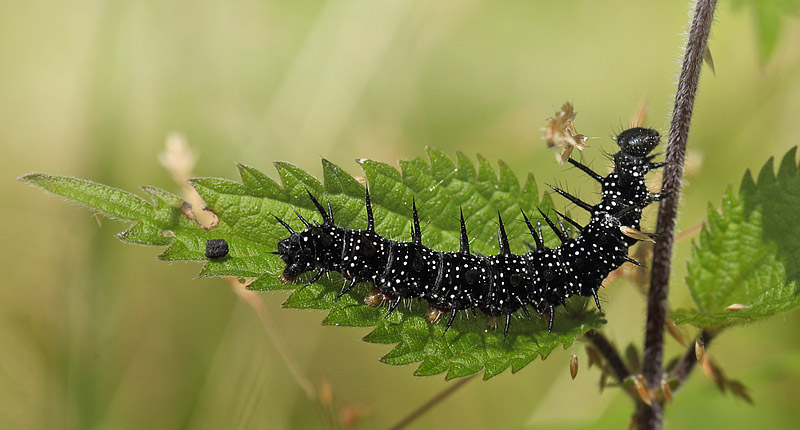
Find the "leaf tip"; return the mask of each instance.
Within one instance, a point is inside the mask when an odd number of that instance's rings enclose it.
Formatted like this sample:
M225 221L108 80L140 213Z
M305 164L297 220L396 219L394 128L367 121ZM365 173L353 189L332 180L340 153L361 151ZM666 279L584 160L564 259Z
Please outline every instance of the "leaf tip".
M250 169L251 169L251 167L243 163L239 162L235 162L235 165L240 174L240 175L244 172Z
M31 172L20 176L16 178L18 181L23 182L33 182L43 175L42 173L35 172Z
M775 182L774 163L774 157L770 157L768 161L764 165L760 171L758 175L757 182L760 187L766 186Z
M54 180L54 176L45 173L37 172L30 172L15 178L19 181L31 185L40 186L44 183Z

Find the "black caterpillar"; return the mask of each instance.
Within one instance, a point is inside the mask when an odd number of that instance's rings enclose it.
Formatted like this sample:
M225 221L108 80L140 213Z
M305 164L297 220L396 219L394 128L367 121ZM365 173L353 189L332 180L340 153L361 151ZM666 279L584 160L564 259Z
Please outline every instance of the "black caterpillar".
M423 245L416 205L412 203L413 226L411 242L394 241L383 237L374 231L374 220L368 188L365 199L369 226L364 230L354 230L337 226L329 203L327 211L309 191L309 197L322 216L323 223L311 223L295 212L307 229L296 233L285 221L275 217L290 233L289 237L280 241L276 252L287 265L282 276L289 281L296 280L300 274L316 270L316 275L305 285L309 285L328 272L340 272L347 281L339 296L344 295L357 283L370 281L383 297L391 301L387 317L404 298L424 298L437 316L444 312L452 311L445 330L450 328L458 311L479 309L491 317L505 316L504 337L507 336L511 315L521 308L529 318L528 305L540 313L549 311L549 330L552 330L554 309L574 294L593 298L600 310L597 290L610 272L626 262L640 264L627 256L627 250L636 240L623 233L622 226L638 230L643 208L662 197L660 193L650 193L643 177L652 169L662 167L664 163L653 162L650 153L659 143L660 137L657 131L645 128L632 128L619 134L615 139L621 150L613 155L614 170L604 178L576 160L569 159L570 163L601 183L602 201L593 206L556 187L552 189L592 215L585 227L558 212L559 216L577 228L581 233L574 239L542 213L544 220L560 239L561 245L554 248L544 247L540 222L534 227L523 210L522 215L536 243L527 254L517 255L511 253L502 218L498 214L500 254L486 256L471 254L462 210L460 221L460 250L456 252L435 251Z

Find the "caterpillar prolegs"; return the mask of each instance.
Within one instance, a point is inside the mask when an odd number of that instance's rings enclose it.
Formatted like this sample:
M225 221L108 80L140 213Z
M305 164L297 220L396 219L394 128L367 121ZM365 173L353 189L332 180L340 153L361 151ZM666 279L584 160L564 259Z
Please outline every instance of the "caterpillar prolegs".
M437 251L423 245L416 204L412 202L413 229L411 242L394 241L377 234L368 188L365 195L368 223L366 230L353 230L336 225L330 203L327 209L309 192L309 197L322 217L322 223L310 222L297 213L306 230L296 232L282 219L275 217L291 234L277 244L277 253L287 265L282 276L291 282L306 272L317 271L309 285L328 272L340 272L347 281L339 296L346 293L358 282L371 282L382 296L390 300L388 314L394 311L403 299L419 298L427 301L432 309L450 313L445 331L450 328L458 311L478 309L491 317L505 317L504 337L507 335L512 314L520 309L529 317L528 306L539 313L550 312L548 329L552 329L554 310L573 295L593 297L599 310L597 290L610 272L626 262L638 263L627 256L628 248L636 241L622 231L623 226L639 230L642 209L662 195L648 191L644 176L652 169L662 167L663 163L653 162L652 150L658 145L660 136L654 129L632 128L619 134L615 140L621 149L613 155L614 169L608 176L602 176L576 160L568 159L570 163L600 183L602 190L601 203L591 205L552 185L553 190L590 214L590 221L584 227L557 211L559 216L577 228L580 234L573 238L542 213L543 218L562 243L551 249L544 245L540 223L533 225L524 210L523 216L535 244L527 254L517 255L511 252L502 217L498 216L498 236L500 251L497 255L484 256L471 253L463 211L460 215L460 249L456 252Z

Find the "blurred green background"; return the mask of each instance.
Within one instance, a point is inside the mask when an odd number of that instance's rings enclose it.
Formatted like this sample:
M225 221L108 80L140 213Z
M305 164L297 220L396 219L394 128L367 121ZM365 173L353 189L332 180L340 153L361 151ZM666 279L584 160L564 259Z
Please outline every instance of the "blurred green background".
M3 283L0 293L0 428L214 428L323 428L327 425L293 378L252 309L221 279L193 279L200 265L157 263L158 250L125 246L112 236L125 225L105 219L100 229L91 213L16 182L13 178L30 171L74 175L133 191L142 183L180 191L157 160L169 132L182 132L200 156L195 175L236 178L235 161L245 162L274 175L270 162L284 159L318 175L322 156L358 175L355 158L366 157L388 162L422 156L426 145L507 162L521 178L530 169L543 182L568 184L591 201L598 191L588 178L556 164L540 138L544 120L569 99L579 112L578 131L596 137L582 157L602 172L615 145L607 138L624 128L642 101L649 100L649 125L666 131L688 16L686 2L417 0L129 1L51 1L0 2L0 171ZM717 204L727 186L737 185L744 172L800 143L800 24L787 20L775 56L761 63L751 14L721 2L711 40L717 75L704 71L690 138L691 150L679 226L684 229L703 221L708 203ZM623 428L628 424L631 402L615 388L598 393L599 370L589 370L582 342L512 375L508 372L485 383L477 379L415 423L414 428ZM796 428L800 414L795 402L800 390L800 312L791 312L760 324L723 333L710 351L729 377L745 382L756 405L717 392L713 382L698 371L666 413L669 428ZM412 367L391 367L377 362L387 348L358 341L368 331L319 326L324 313L279 309L285 294L260 295L295 363L315 385L331 387L334 405L364 413L359 428L385 428L449 385L440 377L414 378ZM604 289L609 335L621 347L642 342L643 301L630 282L620 280ZM690 240L678 243L671 301L677 307L691 305L682 277ZM576 381L568 379L568 361L574 351L583 363ZM669 338L667 352L677 354L682 349ZM652 211L644 225L656 222Z

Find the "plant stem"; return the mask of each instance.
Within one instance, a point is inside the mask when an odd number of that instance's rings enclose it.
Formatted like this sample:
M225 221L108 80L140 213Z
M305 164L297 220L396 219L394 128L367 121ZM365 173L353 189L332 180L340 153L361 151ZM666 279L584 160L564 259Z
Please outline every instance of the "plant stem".
M601 333L595 330L591 330L583 335L588 339L603 357L621 386L624 384L624 380L631 375L630 371L625 363L622 359L614 345Z
M666 319L670 269L675 221L687 142L694 102L717 0L697 0L685 51L674 106L665 160L667 164L664 170L662 188L661 192L668 194L660 203L656 232L659 237L655 245L648 301L648 308L642 372L650 387L659 387L663 374L662 362L663 356L664 323ZM640 403L637 407L637 421L640 429L662 429L663 403L653 402L652 407Z
M682 358L670 375L672 377L679 378L680 384L676 388L672 390L674 394L682 387L694 368L697 363L698 365L695 349L695 343L692 343L687 349L687 350ZM708 347L715 336L717 332L712 332L707 330L703 330L698 338L703 341L705 347Z
M436 395L390 428L390 430L400 430L405 428L429 410L443 401L462 387L468 382L474 379L478 375L476 374L465 378L462 378Z

